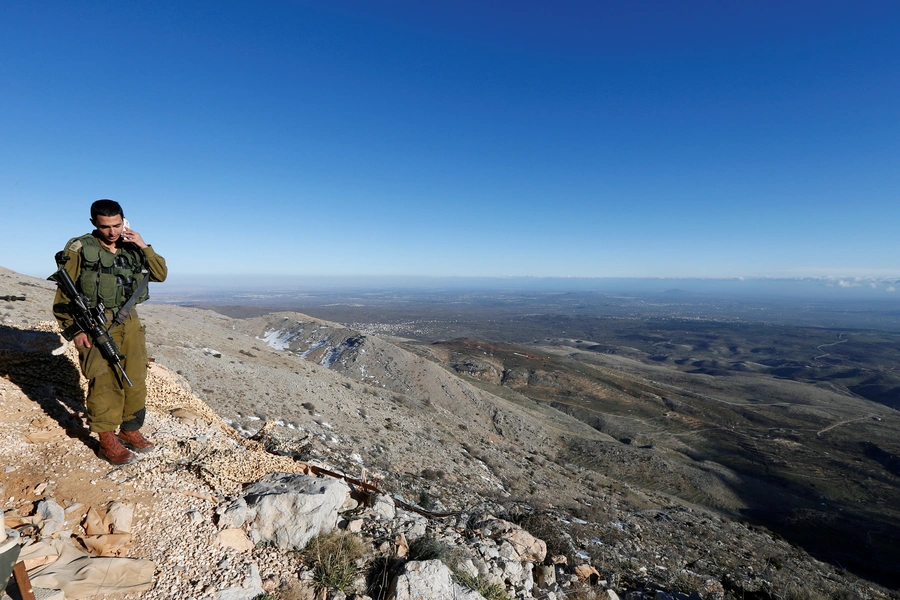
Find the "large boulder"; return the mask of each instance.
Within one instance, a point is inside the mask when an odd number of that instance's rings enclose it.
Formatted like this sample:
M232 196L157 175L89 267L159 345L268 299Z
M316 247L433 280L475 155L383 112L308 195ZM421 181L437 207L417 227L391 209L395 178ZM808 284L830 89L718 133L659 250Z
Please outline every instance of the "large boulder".
M321 533L327 533L335 528L338 520L338 511L346 500L350 491L349 486L342 480L287 473L270 473L244 489L243 496L219 511L219 525L228 528L237 528L249 524L251 538L256 542L269 542L281 549L303 549L309 540Z

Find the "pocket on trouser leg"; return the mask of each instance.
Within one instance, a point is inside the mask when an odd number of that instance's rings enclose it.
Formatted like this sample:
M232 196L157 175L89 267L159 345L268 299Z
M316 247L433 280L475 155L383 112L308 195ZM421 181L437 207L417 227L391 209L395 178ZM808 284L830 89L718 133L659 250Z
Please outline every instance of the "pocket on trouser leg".
M83 374L86 379L91 380L104 375L104 373L112 368L102 354L98 347L92 345L90 348L78 347L80 366Z

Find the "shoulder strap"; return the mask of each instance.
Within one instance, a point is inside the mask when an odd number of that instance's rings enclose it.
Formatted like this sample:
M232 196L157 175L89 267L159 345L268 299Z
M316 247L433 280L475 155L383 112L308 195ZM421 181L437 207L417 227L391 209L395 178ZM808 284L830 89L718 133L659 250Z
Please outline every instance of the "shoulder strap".
M87 234L73 239L68 246L69 250L79 252L84 260L89 269L97 270L94 266L100 259L100 244L92 234Z

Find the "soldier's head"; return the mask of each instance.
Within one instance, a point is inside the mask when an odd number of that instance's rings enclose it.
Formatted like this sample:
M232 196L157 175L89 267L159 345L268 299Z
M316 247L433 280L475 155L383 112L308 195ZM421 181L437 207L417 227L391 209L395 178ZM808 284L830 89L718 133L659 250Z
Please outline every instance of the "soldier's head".
M96 229L98 237L107 245L115 244L119 239L122 233L124 226L124 215L120 205L115 201L107 199L102 199L94 202L91 206L91 222Z
M111 217L119 215L125 217L121 207L118 202L108 199L102 199L94 202L91 206L90 212L92 224L93 222L96 227L96 220L98 216Z

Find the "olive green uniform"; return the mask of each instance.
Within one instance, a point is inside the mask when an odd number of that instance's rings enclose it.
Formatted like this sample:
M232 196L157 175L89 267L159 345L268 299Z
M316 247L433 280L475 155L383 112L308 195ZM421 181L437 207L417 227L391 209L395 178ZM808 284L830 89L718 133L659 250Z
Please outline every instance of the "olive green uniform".
M125 430L138 430L143 424L145 413L147 361L144 326L140 322L136 310L132 309L125 323L111 327L109 334L125 358L122 365L134 387L129 387L92 342L91 348L78 347L81 371L90 384L86 401L88 422L91 431L98 433L113 431L120 426ZM99 248L99 264L114 265L116 257L129 259L133 264L142 262L149 274L150 281L163 282L168 274L165 259L149 247L141 249L132 244L125 244L114 253L99 244L95 244L81 236L69 241L63 253L70 258L63 266L80 291L96 302L98 297L105 302L107 322L111 323L116 312L127 300L129 291L120 276L94 276L94 272L84 269L86 247L96 255ZM63 330L74 324L68 311L69 299L58 289L54 302L53 312Z

